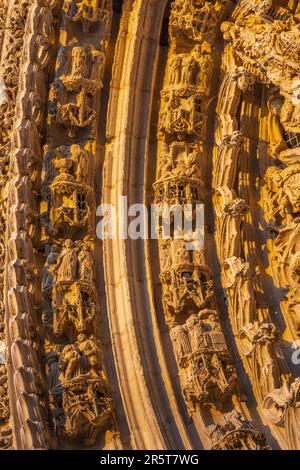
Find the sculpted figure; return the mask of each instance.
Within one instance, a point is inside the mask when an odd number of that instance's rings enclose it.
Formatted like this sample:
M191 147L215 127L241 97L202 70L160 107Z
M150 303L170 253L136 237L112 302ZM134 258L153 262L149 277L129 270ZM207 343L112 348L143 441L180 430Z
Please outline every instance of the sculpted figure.
M172 264L171 260L170 245L170 240L165 240L161 239L159 244L160 248L160 256L161 268L161 272L171 268L171 264Z
M72 56L71 62L72 64L72 70L71 72L72 78L85 78L87 73L88 58L87 51L84 47L78 46L74 47L73 47L71 56Z
M75 160L77 164L76 173L76 181L82 183L89 184L90 175L89 174L89 156L87 151L76 144L72 145L70 151L71 153L71 157Z
M278 157L281 151L286 150L287 146L283 134L283 127L280 120L281 112L284 99L278 93L274 93L270 95L268 102L269 113L268 122L268 128L270 144L270 153L276 157Z
M166 153L162 155L159 160L160 162L159 179L166 178L170 176L171 176L172 171L173 167L173 160L172 156L168 153Z
M255 13L256 14L259 16L264 16L269 14L272 8L273 2L273 0L251 0L249 3L249 1L244 4L248 3Z
M204 340L202 323L200 319L196 314L192 314L187 321L186 324L190 339L192 350L194 352L196 352L201 348L205 346Z
M174 58L171 63L171 67L170 84L172 85L179 84L181 80L182 66L182 57L177 55Z
M66 158L60 158L56 160L55 160L54 164L55 168L57 168L59 172L59 175L55 177L55 182L60 181L72 181L74 180L73 175L69 174L72 167L72 162L70 159Z
M58 258L57 263L55 270L56 276L56 282L63 281L72 281L75 279L77 267L77 253L76 249L72 240L67 239L64 244L62 251Z
M272 391L279 387L281 383L280 373L276 356L275 344L276 334L275 326L273 324L263 323L260 328L259 336L256 338L257 344L257 357L259 364L261 368L261 385L263 393L263 396L265 396Z
M182 82L188 85L195 85L196 81L197 62L195 60L193 56L184 61L182 75Z
M244 348L244 352L246 355L251 357L256 366L254 370L257 391L262 400L270 393L281 386L281 376L279 368L275 344L277 336L276 328L274 324L265 322L263 324L257 321L254 323L250 323L240 332L240 338L248 345Z
M191 345L190 343L186 325L178 325L175 321L171 327L170 333L175 352L178 364L180 364L184 357L191 353Z
M254 285L254 279L255 273L248 262L246 262L240 258L234 257L231 258L227 258L223 264L222 273L222 286L228 289L229 310L234 332L236 334L244 327L255 320L257 315L255 300Z
M239 256L241 251L241 229L243 217L247 210L247 206L244 200L236 198L227 203L224 208L224 212L221 220L220 221L220 242L218 247L220 253L220 257L222 261L233 256Z
M61 361L60 365L61 375L62 380L70 380L80 375L81 369L80 365L81 359L80 352L75 345L71 344L64 347L61 354Z
M81 249L81 250L78 255L79 270L80 278L83 281L92 283L94 280L94 262L92 254L90 248L85 244L84 244Z
M42 277L42 290L45 291L53 286L54 282L54 269L58 258L58 254L54 245L50 246L52 247L48 247L48 251L47 252L48 254L46 262L43 268Z
M88 339L85 334L79 334L77 340L78 349L82 352L81 353L88 358L90 366L89 365L91 376L95 377L99 377L101 371L102 357L102 352L93 335Z

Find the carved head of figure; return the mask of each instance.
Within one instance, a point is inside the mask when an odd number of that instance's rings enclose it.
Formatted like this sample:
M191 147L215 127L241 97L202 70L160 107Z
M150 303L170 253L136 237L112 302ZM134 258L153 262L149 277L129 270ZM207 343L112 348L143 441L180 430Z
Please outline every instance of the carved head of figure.
M278 189L282 187L283 183L282 178L282 173L281 169L274 166L272 166L267 169L265 176L265 179L268 187L272 192L277 193Z
M82 342L86 341L87 338L85 334L82 333L77 336L77 341L80 343L84 343Z
M58 158L54 163L54 165L58 170L61 175L69 175L70 170L72 166L72 161L66 158Z
M239 89L244 92L248 91L251 86L255 84L256 79L254 75L250 73L243 67L238 67L236 70L235 75ZM235 131L238 132L240 131Z
M72 240L70 239L66 239L64 244L65 246L65 248L70 249L74 247L74 244Z
M220 28L222 33L225 40L230 41L232 38L233 40L234 25L232 22L226 21L222 23Z
M268 106L270 113L276 116L280 116L281 110L284 102L284 98L281 96L277 90L276 90L270 94L268 101Z

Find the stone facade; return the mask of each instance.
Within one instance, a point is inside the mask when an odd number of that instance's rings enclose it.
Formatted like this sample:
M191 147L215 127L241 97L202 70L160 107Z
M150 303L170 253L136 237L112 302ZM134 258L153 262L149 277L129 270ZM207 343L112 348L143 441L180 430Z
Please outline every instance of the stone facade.
M300 389L299 385L300 311L300 257L297 244L300 219L300 6L297 0L1 0L0 5L0 105L1 109L0 166L0 449L125 449L300 450ZM97 208L101 203L114 205L117 216L121 214L120 196L127 196L129 204L157 204L161 215L166 205L205 206L204 245L189 251L185 237L177 239L174 229L165 239L161 216L157 220L158 239L128 239L113 237L101 240L97 236Z

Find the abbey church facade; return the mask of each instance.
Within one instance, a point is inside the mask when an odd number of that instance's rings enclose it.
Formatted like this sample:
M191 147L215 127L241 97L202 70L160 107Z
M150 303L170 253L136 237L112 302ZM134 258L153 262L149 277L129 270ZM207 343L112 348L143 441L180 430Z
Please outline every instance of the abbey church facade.
M0 449L35 450L61 449L146 450L300 450L300 2L293 0L0 0L0 437ZM117 226L124 222L122 202L125 196L129 207L138 204L148 209L154 204L162 211L156 221L157 237L110 236L101 238L97 230L101 207L114 207ZM191 206L192 226L196 220L196 206L204 207L203 243L190 248L185 233L177 238L171 214L169 237L164 236L163 208Z

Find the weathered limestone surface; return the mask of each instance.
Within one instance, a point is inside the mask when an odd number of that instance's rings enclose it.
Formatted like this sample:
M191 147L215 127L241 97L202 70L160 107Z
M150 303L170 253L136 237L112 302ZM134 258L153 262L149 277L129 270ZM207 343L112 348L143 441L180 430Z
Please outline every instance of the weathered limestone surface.
M0 5L0 379L0 449L133 449L300 450L300 253L300 16L300 4L294 0L1 0ZM98 239L96 209L100 203L113 204L120 216L120 196L127 196L129 204L157 204L163 215L164 205L205 204L204 247L187 250L186 240L178 240L174 232L165 240L160 217L157 240Z

